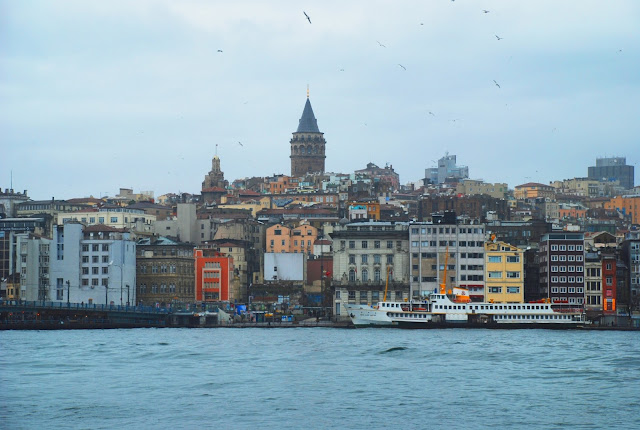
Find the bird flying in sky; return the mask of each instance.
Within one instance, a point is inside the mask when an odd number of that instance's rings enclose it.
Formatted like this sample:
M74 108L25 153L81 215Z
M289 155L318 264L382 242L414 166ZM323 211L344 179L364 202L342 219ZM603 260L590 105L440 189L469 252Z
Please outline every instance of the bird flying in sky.
M307 13L303 11L303 13L306 18L309 22L311 25L311 22L310 17L306 14Z
M376 41L379 45L380 46L384 48L385 48L387 47L378 41Z
M483 14L484 12L485 14L491 12L488 10L482 10Z
M402 64L398 64L398 66L399 66L405 70L406 70L406 66L405 68Z
M496 40L501 40L504 38L497 36L499 35L495 35L495 37L498 39Z
M498 88L501 88L499 84L494 80L493 81Z

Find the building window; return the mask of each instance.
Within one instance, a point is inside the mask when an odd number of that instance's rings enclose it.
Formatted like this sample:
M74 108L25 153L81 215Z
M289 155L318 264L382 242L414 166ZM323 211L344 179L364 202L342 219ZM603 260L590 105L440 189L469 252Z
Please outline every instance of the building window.
M502 278L502 272L500 271L492 271L488 272L488 278Z
M361 254L361 263L363 264L367 264L368 262L368 256L367 254L363 254L362 256Z
M349 273L349 280L350 282L354 282L356 279L355 274L355 270L350 270Z
M393 264L393 255L387 255L387 256L386 260L387 264Z
M363 269L362 272L362 280L363 282L367 282L369 281L368 276L368 271L367 269Z
M352 255L352 254L348 256L349 260L349 264L355 264L355 255Z
M92 252L99 252L99 245L97 244L93 244L92 247Z
M112 223L116 223L118 222L118 218L116 217L110 217L110 222Z
M381 279L381 273L380 269L375 269L374 272L374 280L376 281L380 281Z
M351 249L355 249L355 241L349 241L349 248Z
M391 241L387 241L386 246L387 249L392 249L393 247L393 242Z
M379 249L381 246L381 242L379 240L375 240L377 241L374 241L374 247L375 249Z
M489 293L501 293L502 291L502 287L489 287Z
M520 261L520 257L518 256L508 256L507 259L507 263L519 263Z
M82 247L82 252L89 252L89 245L87 244L83 244Z
M364 249L368 248L368 241L362 241L362 243L361 244L363 249Z
M507 271L507 278L520 278L520 272Z
M516 294L520 292L520 288L518 287L507 287L507 293L511 293Z
M501 263L502 261L502 257L500 256L489 256L488 258L488 262L491 263Z

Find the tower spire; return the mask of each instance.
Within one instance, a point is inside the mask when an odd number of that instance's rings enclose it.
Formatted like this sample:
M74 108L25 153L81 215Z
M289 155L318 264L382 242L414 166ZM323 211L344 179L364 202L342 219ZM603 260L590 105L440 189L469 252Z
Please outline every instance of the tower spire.
M309 84L307 84L307 100L309 97Z

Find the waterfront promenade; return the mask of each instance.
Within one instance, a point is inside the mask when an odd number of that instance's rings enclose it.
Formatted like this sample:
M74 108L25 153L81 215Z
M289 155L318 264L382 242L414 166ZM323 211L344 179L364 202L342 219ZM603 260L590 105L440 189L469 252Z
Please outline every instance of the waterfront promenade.
M133 306L105 305L35 301L3 301L0 305L0 330L54 330L128 328L149 327L210 327L243 328L255 327L262 328L328 327L352 328L350 321L332 321L327 319L301 318L284 321L278 316L255 322L241 321L232 321L224 311L219 312L178 310L148 306Z

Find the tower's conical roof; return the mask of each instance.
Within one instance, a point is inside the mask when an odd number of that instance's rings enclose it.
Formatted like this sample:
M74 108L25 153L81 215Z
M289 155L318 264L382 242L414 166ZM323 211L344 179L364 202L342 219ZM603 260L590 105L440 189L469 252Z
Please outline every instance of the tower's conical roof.
M307 98L303 112L301 117L299 121L299 125L297 131L298 133L303 132L307 132L320 133L318 128L317 121L314 115L310 102L309 98Z

